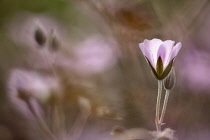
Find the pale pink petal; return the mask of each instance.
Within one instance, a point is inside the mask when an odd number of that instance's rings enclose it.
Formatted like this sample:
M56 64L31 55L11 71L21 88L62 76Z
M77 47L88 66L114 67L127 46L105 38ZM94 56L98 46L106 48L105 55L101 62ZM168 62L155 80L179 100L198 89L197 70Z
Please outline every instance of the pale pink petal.
M140 43L139 46L139 47L141 50L144 56L145 56L145 47L144 43Z
M156 67L157 59L157 53L161 44L164 43L159 39L155 39L157 38L150 40L148 43L148 44L149 49L152 59L153 57L154 67Z
M172 53L170 57L170 61L174 58L176 57L182 46L182 44L180 42L176 44L173 48Z
M164 66L165 69L170 61L169 59L170 59L171 54L173 47L173 46L175 42L170 40L166 40L168 41L164 41L161 45L158 51L157 58L160 56L162 59Z
M163 44L161 45L160 46L157 53L157 58L161 57L162 60L164 60L166 55L166 48Z
M149 60L153 67L155 67L154 59L153 58L151 54L149 43L149 40L145 39L144 42L139 44L139 46L144 56Z

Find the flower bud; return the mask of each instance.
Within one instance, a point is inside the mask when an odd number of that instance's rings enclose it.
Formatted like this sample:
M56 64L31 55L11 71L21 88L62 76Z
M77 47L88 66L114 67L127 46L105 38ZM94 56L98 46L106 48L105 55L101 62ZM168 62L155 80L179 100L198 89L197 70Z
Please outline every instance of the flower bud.
M164 87L166 90L170 90L174 87L176 79L175 78L175 71L173 67L172 68L170 72L166 78L164 80Z
M42 29L38 27L35 31L34 33L34 37L35 41L39 44L37 45L43 46L45 44L46 40L46 36L42 30Z
M28 92L23 90L25 89L21 89L21 88L17 90L17 94L18 92L17 96L24 101L27 101L30 97L30 93L26 93Z
M54 32L51 33L50 42L50 50L55 51L57 51L59 47L60 43Z

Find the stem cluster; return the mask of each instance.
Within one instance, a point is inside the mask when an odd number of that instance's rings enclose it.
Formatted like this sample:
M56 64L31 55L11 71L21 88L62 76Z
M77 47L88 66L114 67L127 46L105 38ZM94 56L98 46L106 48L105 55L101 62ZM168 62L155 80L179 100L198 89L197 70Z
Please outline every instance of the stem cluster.
M161 114L160 116L161 102L161 96L162 92L163 82L162 80L158 80L158 93L157 97L156 110L156 115L155 120L156 128L158 132L161 131L161 126L163 125L163 121L165 114L167 105L170 92L170 89L166 89L166 92L164 101Z

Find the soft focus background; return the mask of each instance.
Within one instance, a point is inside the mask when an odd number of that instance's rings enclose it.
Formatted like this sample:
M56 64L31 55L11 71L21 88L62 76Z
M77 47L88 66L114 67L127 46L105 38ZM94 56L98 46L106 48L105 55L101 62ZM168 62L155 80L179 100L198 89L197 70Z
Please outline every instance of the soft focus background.
M49 139L70 140L125 140L130 138L120 129L112 134L114 126L120 126L126 129L137 128L132 135L138 135L141 127L151 131L155 130L154 120L157 91L157 81L152 75L150 69L137 45L145 39L159 38L163 40L173 40L181 42L183 46L175 61L176 79L176 85L170 96L163 128L169 127L174 130L176 137L180 140L210 140L210 76L209 72L210 66L210 1L204 0L79 0L0 0L0 140L45 140Z

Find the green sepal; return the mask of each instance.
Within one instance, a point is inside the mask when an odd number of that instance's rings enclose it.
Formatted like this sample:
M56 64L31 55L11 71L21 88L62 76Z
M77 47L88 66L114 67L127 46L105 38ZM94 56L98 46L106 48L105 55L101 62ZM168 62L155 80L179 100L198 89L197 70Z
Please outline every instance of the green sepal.
M162 79L163 79L169 74L171 70L173 65L174 60L173 58L165 69L162 75Z
M158 79L158 77L156 71L150 62L147 57L145 57L147 61L147 62L151 68L152 70L152 74L153 72L154 77Z
M159 57L157 61L156 70L154 68L150 62L147 57L145 57L148 63L152 70L152 72L154 76L157 80L161 80L165 79L165 78L170 72L173 65L173 63L174 59L172 59L168 65L163 72L163 63L161 57Z
M158 57L158 58L156 66L156 71L158 78L158 80L162 80L163 68L164 68L162 59L160 58L162 57Z

